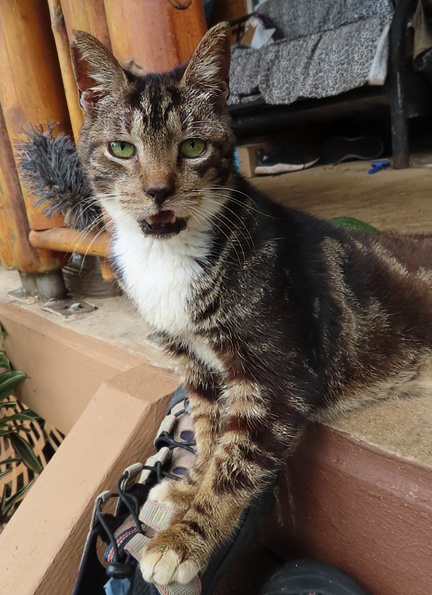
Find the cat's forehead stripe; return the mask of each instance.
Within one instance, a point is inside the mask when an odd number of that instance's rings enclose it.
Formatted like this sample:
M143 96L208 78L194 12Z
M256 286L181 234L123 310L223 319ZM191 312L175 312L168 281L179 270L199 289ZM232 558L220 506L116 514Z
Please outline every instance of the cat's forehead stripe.
M169 75L148 75L137 80L130 94L130 104L135 110L139 110L143 122L146 127L155 130L159 130L166 126L169 122L173 113L181 103L181 96L179 88L175 84L175 82L169 79Z

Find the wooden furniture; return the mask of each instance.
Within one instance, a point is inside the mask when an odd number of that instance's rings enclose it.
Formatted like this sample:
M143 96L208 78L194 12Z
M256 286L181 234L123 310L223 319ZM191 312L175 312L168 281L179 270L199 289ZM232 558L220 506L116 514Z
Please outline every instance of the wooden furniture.
M390 51L388 80L383 87L366 86L337 96L320 99L306 99L287 105L268 105L262 100L251 103L235 105L230 109L233 120L234 130L241 143L249 137L278 131L294 123L306 123L332 119L343 113L352 113L357 110L378 112L384 115L390 111L393 164L394 168L407 168L409 164L408 119L429 112L431 103L431 88L424 74L413 72L412 60L407 54L406 40L408 23L419 0L398 0L390 30ZM232 25L239 26L244 19L236 19Z

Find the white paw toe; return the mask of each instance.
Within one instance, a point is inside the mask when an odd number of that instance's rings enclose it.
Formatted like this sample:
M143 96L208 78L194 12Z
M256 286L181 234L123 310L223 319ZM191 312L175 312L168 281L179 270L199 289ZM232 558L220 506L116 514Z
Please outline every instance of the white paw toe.
M176 581L177 573L180 563L179 556L172 550L167 550L162 553L159 552L149 553L145 555L141 563L141 571L145 580L163 585L169 584L171 582Z
M149 493L148 500L153 500L159 502L159 503L172 504L170 497L171 483L170 481L165 480L154 486Z
M198 574L199 570L197 564L192 561L186 560L180 564L177 570L176 581L183 584L187 584Z

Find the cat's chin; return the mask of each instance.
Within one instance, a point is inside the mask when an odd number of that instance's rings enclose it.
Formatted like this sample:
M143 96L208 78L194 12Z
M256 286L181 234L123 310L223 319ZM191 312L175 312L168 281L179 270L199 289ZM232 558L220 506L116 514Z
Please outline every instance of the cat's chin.
M176 235L187 228L187 220L184 218L172 218L172 220L164 220L167 218L159 218L156 216L151 218L138 221L141 229L144 235L149 236L165 238Z

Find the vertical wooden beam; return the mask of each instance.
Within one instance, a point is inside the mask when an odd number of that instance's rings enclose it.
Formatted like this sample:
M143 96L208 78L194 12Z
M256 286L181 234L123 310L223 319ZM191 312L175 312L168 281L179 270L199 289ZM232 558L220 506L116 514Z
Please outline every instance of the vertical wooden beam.
M60 254L54 254L47 250L37 250L30 245L28 238L30 229L16 169L11 146L1 108L0 109L0 141L1 145L0 158L0 261L5 267L18 270L27 274L50 271L58 268L61 264L58 258Z
M71 42L73 38L73 30L76 29L85 31L93 35L103 44L110 49L111 45L104 4L104 0L60 0L63 15L68 37ZM123 34L128 27L128 24L122 23ZM121 4L124 0L119 0Z
M188 60L206 31L207 27L202 0L168 0L168 10L170 19L173 24L174 34L177 41L179 63L181 64Z
M70 41L67 31L63 12L60 0L48 0L48 4L51 18L51 24L60 65L63 83L71 124L74 137L76 142L78 140L79 132L83 122L83 114L79 104L78 93L70 57Z
M107 47L111 49L111 45L103 0L48 0L52 28L62 73L63 83L75 141L79 140L79 131L83 122L83 115L79 103L78 93L73 71L70 54L70 42L74 40L73 30L83 30L89 32L102 42Z
M106 15L110 34L113 53L126 66L133 62L141 66L148 72L167 71L184 62L188 59L206 30L206 23L202 4L200 0L147 0L143 2L139 0L105 0Z
M14 141L19 138L23 127L29 124L43 124L59 122L61 129L69 131L70 125L54 41L50 27L49 12L45 0L3 0L1 4L0 39L0 101L3 109L6 127L16 157ZM48 218L41 213L42 209L33 207L34 199L21 183L21 186L31 229L46 229L63 224L61 217Z

